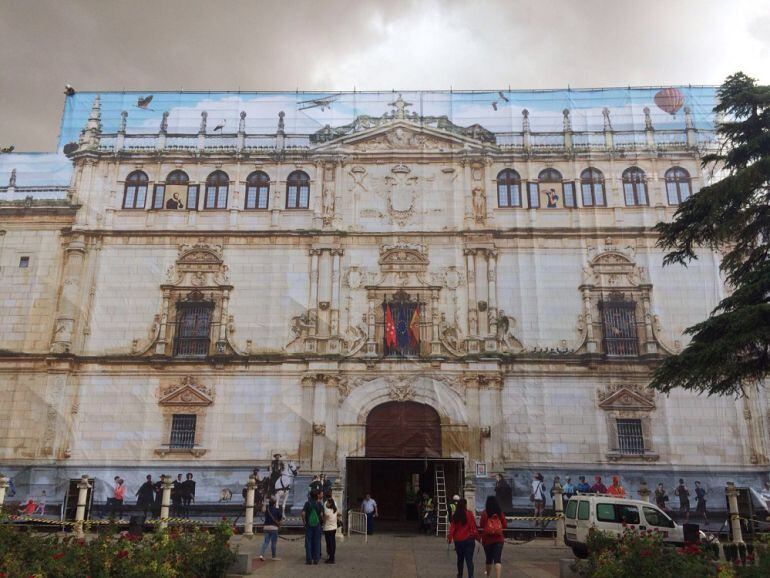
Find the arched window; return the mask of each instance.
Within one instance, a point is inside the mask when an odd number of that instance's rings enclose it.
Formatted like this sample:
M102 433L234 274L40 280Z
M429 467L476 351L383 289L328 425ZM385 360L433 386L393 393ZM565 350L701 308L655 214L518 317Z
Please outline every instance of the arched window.
M521 207L521 183L520 176L514 169L504 169L497 175L498 207Z
M595 168L589 167L581 172L581 193L583 206L589 207L592 206L605 206L606 202L604 181L604 177L602 172Z
M143 171L134 171L128 175L125 181L123 208L128 209L144 209L148 185L148 177Z
M307 209L309 205L309 186L310 180L308 175L302 171L294 171L287 177L287 186L286 209Z
M189 182L189 177L184 171L180 170L175 170L167 175L165 183L168 185L187 185Z
M680 167L674 167L665 172L665 179L667 196L669 204L673 205L677 205L688 199L691 193L691 183L689 173L684 169Z
M638 167L633 166L626 169L622 174L622 178L625 201L626 206L639 206L648 204L648 198L646 182L646 176L643 170Z
M227 208L227 199L229 183L229 177L224 171L215 171L208 176L206 183L206 192L204 209L223 209Z
M154 189L152 207L154 209L184 209L186 204L189 200L189 194L188 187L189 179L186 173L181 170L175 170L167 175L164 183L156 183Z
M534 198L535 191L534 187L530 187L530 207L539 207L541 204L547 208L571 208L576 206L574 183L570 182L564 182L562 174L558 170L551 168L547 168L539 172L537 186L537 199Z
M245 209L268 209L268 204L270 180L268 175L261 171L255 171L248 176L246 182L246 190Z

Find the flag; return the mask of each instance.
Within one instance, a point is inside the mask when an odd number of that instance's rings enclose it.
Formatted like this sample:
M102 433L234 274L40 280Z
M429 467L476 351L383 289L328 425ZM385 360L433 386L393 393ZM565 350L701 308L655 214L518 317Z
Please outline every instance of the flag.
M390 305L389 304L385 306L385 342L387 346L391 348L395 347L397 343L396 334L396 330Z
M420 327L419 329L420 314L419 303L415 308L414 312L410 321L409 326L410 341L412 346L418 345L420 341Z

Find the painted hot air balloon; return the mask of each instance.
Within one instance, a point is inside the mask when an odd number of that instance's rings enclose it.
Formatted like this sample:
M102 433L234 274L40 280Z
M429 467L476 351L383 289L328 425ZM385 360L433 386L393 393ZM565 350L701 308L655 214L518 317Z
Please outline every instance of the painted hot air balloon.
M684 104L685 100L684 94L677 88L670 87L659 90L654 97L654 102L660 109L673 116L679 111Z

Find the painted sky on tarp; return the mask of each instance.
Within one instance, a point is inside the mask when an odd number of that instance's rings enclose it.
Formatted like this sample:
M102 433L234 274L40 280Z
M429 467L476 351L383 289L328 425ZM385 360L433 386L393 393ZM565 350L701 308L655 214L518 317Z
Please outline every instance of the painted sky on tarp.
M13 169L16 169L16 187L69 186L73 170L72 161L61 153L11 153L9 154L0 154L0 186L7 186Z
M424 116L446 116L458 126L478 124L493 132L521 132L523 108L529 110L531 131L562 131L563 109L570 109L573 131L603 130L602 109L609 108L614 130L644 129L644 107L649 107L655 129L684 129L684 108L672 115L655 105L655 94L663 87L625 88L554 90L342 92L331 93L301 92L80 92L66 98L58 148L77 139L88 118L96 94L100 94L103 132L114 133L118 130L122 111L128 111L127 133L157 133L164 110L169 112L168 133L194 134L199 130L202 110L208 113L207 131L210 135L217 125L224 123L223 133L236 133L240 112L246 111L246 133L272 134L276 131L279 111L285 111L285 129L287 133L309 134L329 125L335 127L350 123L359 115L380 116L393 111L392 103L401 95L410 105L406 111ZM685 105L691 108L696 128L712 128L714 119L712 110L716 102L715 87L697 87L679 86ZM145 109L137 106L140 99L152 95L152 100ZM313 99L327 104L313 105Z

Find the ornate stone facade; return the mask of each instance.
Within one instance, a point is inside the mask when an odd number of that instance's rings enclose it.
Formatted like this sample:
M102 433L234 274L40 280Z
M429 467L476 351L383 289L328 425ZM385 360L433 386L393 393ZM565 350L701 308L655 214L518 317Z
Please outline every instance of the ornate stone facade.
M683 468L706 477L736 470L755 476L767 463L767 409L763 392L753 392L747 402L677 393L655 397L645 387L660 357L682 346L684 329L708 314L724 293L717 254L704 251L693 268L663 267L652 226L677 210L667 202L663 174L674 165L689 170L694 191L704 184L697 148L682 125L682 146L643 146L622 152L612 142L613 126L605 127L600 148L581 150L568 119L558 145L536 149L525 109L521 148L503 146L493 131L416 114L401 97L381 114L305 135L306 145L290 147L282 116L270 146L250 146L243 113L233 146L210 144L205 124L187 147L170 145L176 137L162 127L152 148L133 146L123 124L114 135L103 133L100 103L96 100L81 142L68 149L74 172L67 206L41 203L23 211L0 204L3 217L0 251L4 273L0 285L10 326L0 337L0 467L10 472L49 466L109 478L113 461L139 474L178 465L179 455L168 448L174 415L197 415L194 443L185 452L185 469L246 472L276 452L308 469L344 476L347 458L365 456L367 415L377 404L413 401L432 406L441 418L444 458L463 458L469 477L477 461L496 471L646 472L652 478ZM509 167L519 172L524 200L542 169L556 169L580 191L581 171L589 165L603 171L606 202L598 207L499 206L497 174ZM174 170L190 178L184 192L201 210L170 210L152 200ZM388 354L389 303L400 303L411 315L398 335L413 340L409 354ZM632 164L646 171L648 203L629 207L624 200L623 170ZM618 442L617 420L639 420L645 451L628 453ZM248 175L258 169L270 177L263 210L248 209ZM297 170L307 175L307 207L287 208L288 177ZM145 206L125 208L129 176L139 171L147 177ZM223 206L209 208L207 177L216 170L227 174ZM611 355L611 330L637 345L633 355ZM607 312L621 299L628 326L613 327ZM179 355L179 339L200 340L199 355ZM30 255L36 268L23 271L16 266L19 254ZM182 316L190 302L200 305L199 317Z

